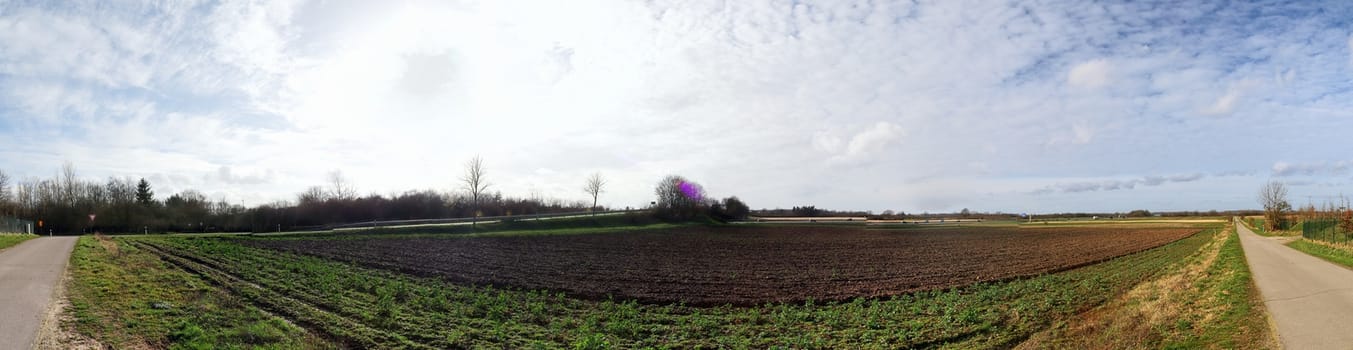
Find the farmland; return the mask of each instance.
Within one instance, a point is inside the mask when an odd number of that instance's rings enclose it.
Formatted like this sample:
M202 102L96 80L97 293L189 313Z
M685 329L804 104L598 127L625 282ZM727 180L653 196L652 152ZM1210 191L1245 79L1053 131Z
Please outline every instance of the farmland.
M923 347L983 348L1011 346L1057 321L1082 313L1172 269L1220 235L1216 225L1205 228L1013 228L894 230L810 227L741 228L692 226L612 230L602 234L561 230L461 235L290 237L271 238L173 237L84 238L75 250L71 299L77 316L70 324L75 331L115 347L232 346L240 344L293 348L560 348L878 348ZM460 243L507 251L512 243L534 247L500 263L548 266L548 259L566 257L570 249L545 247L558 244L585 255L633 249L632 257L611 254L608 259L680 260L688 271L713 270L690 276L710 282L693 292L712 297L719 289L735 298L662 302L676 293L638 299L624 296L643 292L634 286L668 287L660 282L682 268L662 269L634 284L614 282L593 288L557 281L580 278L589 266L571 261L549 271L563 274L552 283L538 278L528 287L531 274L504 269L491 273L476 272L481 268L415 270L386 254L367 257L359 247L386 243L413 256L444 248L451 257ZM810 283L812 293L767 293L770 289L742 289L757 266L781 269L782 279ZM951 278L908 254L945 259L962 278ZM621 281L649 275L601 268L597 277ZM123 279L107 273L134 267L141 269L127 275L164 277ZM476 283L448 275L453 272L470 273L493 283ZM747 251L745 261L737 254L708 249L725 245ZM850 281L872 277L879 286L870 290ZM163 300L173 301L173 310L144 310ZM349 254L339 255L340 248L310 251L307 247L351 247ZM218 310L232 304L233 313L191 310ZM751 297L783 300L751 303ZM704 247L706 254L694 254L693 247ZM991 261L961 260L970 255ZM614 265L640 260L611 260Z
M1197 229L969 228L916 231L898 231L821 227L767 227L711 229L707 227L683 227L622 234L605 234L460 238L439 237L283 240L250 240L247 245L323 257L465 284L559 291L590 299L632 299L649 303L684 303L698 306L763 304L767 302L838 301L861 297L881 297L919 290L936 289L1066 269L1154 247L1193 234Z

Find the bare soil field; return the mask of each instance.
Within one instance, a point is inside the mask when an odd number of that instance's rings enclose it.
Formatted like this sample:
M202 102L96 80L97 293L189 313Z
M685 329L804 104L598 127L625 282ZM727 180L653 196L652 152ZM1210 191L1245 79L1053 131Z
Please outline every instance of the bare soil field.
M1105 228L1083 227L1018 228L960 228L913 231L817 227L747 227L729 228L689 227L628 233L498 237L420 237L329 240L250 240L244 244L322 257L422 276L443 278L457 283L529 289L544 289L592 299L633 299L648 303L684 302L689 305L747 305L808 300L844 300L859 297L878 297L1065 270L1163 245L1200 231L1193 228Z

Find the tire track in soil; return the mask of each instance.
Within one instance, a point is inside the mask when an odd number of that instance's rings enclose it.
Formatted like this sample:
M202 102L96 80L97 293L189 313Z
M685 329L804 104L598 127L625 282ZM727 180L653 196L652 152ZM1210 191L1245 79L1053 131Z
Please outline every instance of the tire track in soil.
M354 320L336 311L281 294L215 267L212 263L191 255L171 252L172 248L165 248L144 242L131 242L132 244L151 252L173 266L203 278L242 297L258 307L276 315L282 315L292 322L324 336L346 348L369 348L382 346L382 344L401 344L410 348L421 349L433 349L433 347L416 343L401 337L393 337L362 322ZM334 327L345 329L348 333L333 332Z

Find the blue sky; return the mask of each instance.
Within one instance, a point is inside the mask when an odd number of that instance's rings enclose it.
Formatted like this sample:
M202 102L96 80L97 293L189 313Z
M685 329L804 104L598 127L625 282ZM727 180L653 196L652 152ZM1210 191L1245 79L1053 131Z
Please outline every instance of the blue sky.
M68 160L87 178L147 177L163 194L193 188L215 198L249 205L289 199L338 168L363 192L388 193L410 189L454 190L465 159L483 155L493 189L512 195L582 199L586 175L600 171L611 183L600 201L611 206L636 206L649 201L656 180L677 173L702 183L713 196L739 195L754 207L814 206L846 209L924 211L972 210L1009 212L1255 209L1257 188L1270 179L1290 184L1294 204L1353 192L1353 5L1349 2L1225 2L941 1L933 2L681 1L411 1L29 2L0 0L0 169L19 179L51 176Z

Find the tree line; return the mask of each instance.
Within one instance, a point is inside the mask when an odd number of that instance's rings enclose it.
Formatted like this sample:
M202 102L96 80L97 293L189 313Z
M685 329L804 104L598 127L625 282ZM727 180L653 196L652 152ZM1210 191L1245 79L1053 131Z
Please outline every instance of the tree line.
M595 203L603 191L604 181L599 174L594 175L582 189L594 201L552 199L535 196L526 198L506 196L500 192L490 192L482 160L477 157L467 164L466 176L461 178L459 191L412 190L390 195L373 194L362 197L340 171L330 172L327 185L309 187L295 196L294 200L283 200L251 207L211 199L204 193L190 189L164 196L156 194L153 185L143 178L110 177L104 181L81 179L71 163L64 164L58 174L51 178L33 178L16 181L0 170L0 215L35 221L35 232L68 234L90 232L260 232L316 228L324 225L373 221L453 218L539 214L601 210Z

